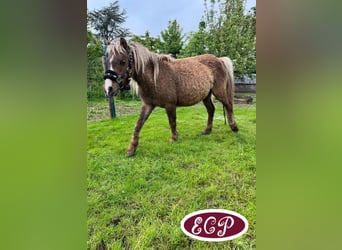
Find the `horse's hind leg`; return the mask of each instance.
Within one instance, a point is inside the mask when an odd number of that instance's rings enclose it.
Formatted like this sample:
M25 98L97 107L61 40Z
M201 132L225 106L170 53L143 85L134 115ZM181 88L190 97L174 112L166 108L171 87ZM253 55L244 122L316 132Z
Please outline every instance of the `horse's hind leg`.
M238 132L238 130L239 130L234 118L233 105L233 101L235 100L228 100L228 95L227 97L226 91L215 91L213 88L213 93L216 98L222 103L227 112L228 122L230 127L233 132Z
M178 133L176 129L176 106L174 106L172 105L165 108L168 116L169 123L171 130L172 134L170 140L171 143L177 140L178 138Z
M208 119L206 128L203 130L202 134L210 134L212 130L213 122L213 118L215 110L215 107L211 99L211 93L209 93L209 94L203 101L204 104L207 110L208 114Z
M225 104L223 104L226 109L228 113L228 120L230 127L233 132L238 132L238 130L239 130L234 118L233 105L233 104L228 102L225 106Z

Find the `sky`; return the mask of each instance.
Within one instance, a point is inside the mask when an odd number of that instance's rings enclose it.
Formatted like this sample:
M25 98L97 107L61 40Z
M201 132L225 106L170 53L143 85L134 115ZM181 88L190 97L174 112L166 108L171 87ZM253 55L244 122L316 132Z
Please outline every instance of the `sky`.
M134 35L144 35L146 31L149 31L151 36L156 37L160 34L161 31L166 29L169 21L176 19L178 23L183 30L183 33L187 33L191 31L198 31L198 25L204 12L204 0L119 0L120 10L125 9L127 17L126 21L123 25L123 27L128 28ZM107 6L115 0L87 0L87 7L89 11ZM247 0L247 10L256 5L256 0Z

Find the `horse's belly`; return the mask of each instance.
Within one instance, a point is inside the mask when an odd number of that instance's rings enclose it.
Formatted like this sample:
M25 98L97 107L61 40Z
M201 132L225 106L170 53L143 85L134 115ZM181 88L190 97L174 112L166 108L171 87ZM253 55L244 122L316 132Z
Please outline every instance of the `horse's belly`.
M193 105L201 101L207 97L214 83L214 76L210 68L194 59L185 59L180 61L176 67L178 74L178 80L176 85L177 93L177 105L182 106L188 106Z
M181 88L178 88L177 95L177 105L180 106L188 106L193 105L201 101L206 97L207 97L210 91L211 87L212 87L210 83L202 81L198 81L196 84L192 84L192 85L188 84L184 84Z

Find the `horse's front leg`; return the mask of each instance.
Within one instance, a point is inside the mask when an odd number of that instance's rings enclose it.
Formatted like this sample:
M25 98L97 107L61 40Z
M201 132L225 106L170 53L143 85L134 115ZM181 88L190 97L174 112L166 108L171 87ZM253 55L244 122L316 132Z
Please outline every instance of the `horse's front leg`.
M170 107L166 107L166 111L168 116L169 123L171 130L172 134L170 140L171 143L177 140L178 138L178 133L176 129L176 106L168 106Z
M132 138L129 146L127 152L127 156L129 157L133 156L137 148L139 141L139 135L140 131L144 124L153 110L154 108L154 106L146 104L143 104L139 118L136 124Z

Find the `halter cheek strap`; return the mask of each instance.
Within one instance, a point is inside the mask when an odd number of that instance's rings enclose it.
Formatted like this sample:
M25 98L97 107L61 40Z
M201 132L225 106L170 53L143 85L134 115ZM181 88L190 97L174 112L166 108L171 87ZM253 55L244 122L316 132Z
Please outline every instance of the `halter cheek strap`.
M132 69L132 65L134 60L133 55L133 53L131 49L129 49L128 56L128 68L127 73L128 71L128 77L131 77Z

